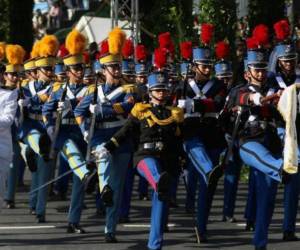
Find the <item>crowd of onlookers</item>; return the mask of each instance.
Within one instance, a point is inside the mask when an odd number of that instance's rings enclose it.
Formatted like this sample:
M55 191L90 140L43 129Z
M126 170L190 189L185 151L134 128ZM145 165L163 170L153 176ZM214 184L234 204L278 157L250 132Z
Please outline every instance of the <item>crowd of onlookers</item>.
M36 7L33 14L33 26L35 33L37 39L41 38L42 36L46 34L47 29L59 29L64 27L65 21L70 20L72 16L76 10L90 10L90 4L91 0L35 0ZM39 8L40 5L44 8Z

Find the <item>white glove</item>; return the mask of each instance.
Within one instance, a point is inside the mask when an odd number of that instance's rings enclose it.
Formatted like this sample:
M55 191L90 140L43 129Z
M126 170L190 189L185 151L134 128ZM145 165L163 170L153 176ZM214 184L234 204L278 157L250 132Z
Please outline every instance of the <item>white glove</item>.
M30 101L30 99L28 98L24 98L26 99L19 99L18 102L19 107L27 107L29 105Z
M193 104L193 100L189 99L180 99L179 98L177 107L184 109L185 109L185 110L190 112L192 109Z
M99 145L101 146L96 147L95 151L93 151L93 153L95 156L97 160L106 159L108 159L109 158L111 154L110 153L104 146L104 144Z
M58 112L62 112L70 108L71 107L71 103L67 100L63 101L59 101L58 103L58 107L57 110Z
M89 136L89 132L88 131L84 131L83 135L85 143L86 142L88 142Z
M261 101L262 95L260 93L256 93L252 95L252 100L255 105L260 106L261 106Z
M99 113L100 109L100 105L98 104L90 104L89 109L91 113L91 114L95 114Z

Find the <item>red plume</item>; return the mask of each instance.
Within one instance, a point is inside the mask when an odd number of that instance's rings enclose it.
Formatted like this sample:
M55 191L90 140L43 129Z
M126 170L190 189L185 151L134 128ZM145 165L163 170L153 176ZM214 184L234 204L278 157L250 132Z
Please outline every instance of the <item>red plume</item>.
M100 45L100 57L104 55L109 53L109 49L108 40L105 40L101 42Z
M135 50L136 56L136 60L139 61L146 61L147 56L147 52L145 46L143 45L137 45Z
M182 58L186 60L190 60L192 57L192 42L190 41L185 41L187 42L182 42L180 45L180 49Z
M134 52L134 48L133 43L131 39L127 39L125 42L125 43L122 49L122 53L123 57L127 59L127 58L132 57Z
M221 41L216 44L215 53L216 51L216 56L219 60L224 59L229 55L230 49L229 44L223 41Z
M290 29L289 22L285 19L284 19L275 23L273 27L276 35L277 40L279 41L283 41L287 39L289 37L290 33Z
M171 39L171 35L170 32L164 32L166 33L161 33L158 37L159 43L159 47L169 49L171 43L172 43Z
M65 46L64 42L63 44L61 44L59 48L58 55L56 56L63 58L69 54L69 52Z
M85 64L89 64L90 60L90 59L89 55L87 51L85 51L84 53L83 51L83 56Z
M263 24L260 24L255 27L252 33L252 36L256 39L259 46L263 46L268 44L269 40L269 30L267 26Z
M166 52L165 50L161 48L157 48L156 50L155 48L154 55L154 64L156 68L161 69L166 65L167 60L166 56Z
M248 50L249 49L254 49L258 48L258 44L257 46L258 43L255 37L250 37L248 38L247 38L246 42Z
M214 26L211 24L207 23L203 23L201 26L201 40L204 45L208 45L212 39L214 30Z

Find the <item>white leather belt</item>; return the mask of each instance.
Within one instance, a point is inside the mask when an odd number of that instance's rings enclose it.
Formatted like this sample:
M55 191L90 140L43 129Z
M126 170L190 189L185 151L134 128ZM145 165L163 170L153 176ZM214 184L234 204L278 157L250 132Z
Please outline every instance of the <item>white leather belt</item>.
M201 114L199 113L186 113L184 114L184 118L196 117L195 118L197 117L200 118L201 116Z
M113 128L123 126L125 124L126 120L125 119L123 120L117 120L119 121L106 122L98 123L94 126L99 129L105 128L103 129L108 128Z
M29 118L34 120L43 121L43 118L41 114L39 114L29 113L28 116Z
M63 120L62 118L61 124L64 125L77 125L77 123L75 119L76 118L64 118Z

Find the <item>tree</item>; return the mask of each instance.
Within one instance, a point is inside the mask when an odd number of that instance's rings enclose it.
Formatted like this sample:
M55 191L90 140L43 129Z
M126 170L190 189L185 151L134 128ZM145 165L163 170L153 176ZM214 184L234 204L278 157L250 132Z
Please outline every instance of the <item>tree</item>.
M228 40L231 46L234 47L236 27L236 23L237 19L236 10L237 8L235 0L201 0L199 4L199 23L212 23L215 27L215 40L217 41L224 40Z
M261 23L265 24L269 26L269 28L272 28L273 24L284 17L285 4L285 0L271 0L273 1L265 0L251 0L248 5L249 13L249 15L248 13L250 29L252 30L256 25Z
M9 32L9 42L19 44L23 46L26 51L31 51L32 46L33 42L33 27L32 22L33 12L33 8L34 0L21 0L23 1L15 0L9 0L8 8Z
M192 35L192 24L193 20L192 13L192 8L193 0L154 0L152 1L140 1L140 6L141 34L141 41L150 49L154 49L157 45L157 35L160 33L170 31L176 47L178 48L179 43L184 40L190 39Z
M0 41L7 41L8 39L9 22L8 19L8 0L0 0L1 11L0 12Z

